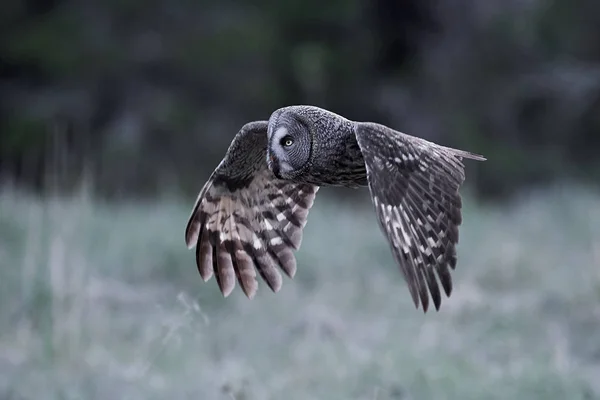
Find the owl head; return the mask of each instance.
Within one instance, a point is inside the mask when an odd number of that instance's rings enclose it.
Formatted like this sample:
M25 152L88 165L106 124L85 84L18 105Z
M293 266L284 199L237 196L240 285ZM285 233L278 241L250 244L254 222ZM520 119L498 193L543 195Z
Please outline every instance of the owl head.
M268 166L277 178L291 180L297 178L309 168L312 150L314 126L306 114L299 111L297 106L291 106L276 110L270 117L268 127L268 136L267 159Z

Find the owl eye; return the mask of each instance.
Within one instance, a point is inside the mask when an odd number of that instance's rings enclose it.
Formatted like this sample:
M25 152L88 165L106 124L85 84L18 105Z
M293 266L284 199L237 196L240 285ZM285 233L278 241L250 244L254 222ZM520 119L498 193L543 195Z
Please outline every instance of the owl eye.
M290 147L294 142L292 137L290 136L286 136L282 138L280 144L285 147Z

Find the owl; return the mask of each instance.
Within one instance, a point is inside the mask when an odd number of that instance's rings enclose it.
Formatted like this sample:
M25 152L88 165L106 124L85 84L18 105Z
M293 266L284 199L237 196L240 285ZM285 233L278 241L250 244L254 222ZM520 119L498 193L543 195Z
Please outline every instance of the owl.
M299 249L309 211L321 186L338 186L350 188L368 187L378 222L406 282L415 307L427 312L431 299L437 311L441 308L442 290L448 298L453 290L450 270L455 270L457 262L456 246L459 238L458 227L462 222L460 188L465 179L463 159L485 161L483 156L439 145L392 129L378 123L353 121L322 108L300 105L281 108L273 112L268 121L249 122L243 126L234 138L225 156L201 190L192 211L185 232L185 240L188 248L196 247L196 263L201 277L205 282L214 275L221 292L226 297L230 295L237 282L247 297L252 299L258 290L257 272L273 292L278 292L283 284L280 269L292 279L298 269L294 252Z

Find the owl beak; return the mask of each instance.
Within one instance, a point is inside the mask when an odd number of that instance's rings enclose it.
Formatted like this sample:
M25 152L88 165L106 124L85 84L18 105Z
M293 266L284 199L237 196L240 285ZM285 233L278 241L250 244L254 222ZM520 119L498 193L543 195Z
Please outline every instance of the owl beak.
M277 178L280 178L280 169L279 164L274 154L273 153L269 153L268 160L269 167L274 174Z

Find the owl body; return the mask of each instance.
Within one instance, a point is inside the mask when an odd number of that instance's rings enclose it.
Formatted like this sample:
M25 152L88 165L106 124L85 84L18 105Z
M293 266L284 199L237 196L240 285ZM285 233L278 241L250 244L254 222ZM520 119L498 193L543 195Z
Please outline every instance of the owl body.
M296 274L296 260L293 252L299 249L305 224L317 192L321 186L368 187L379 225L407 284L415 306L427 311L431 299L436 309L440 307L442 290L448 297L452 291L451 270L455 269L457 262L458 227L462 221L462 203L458 191L465 179L463 159L486 160L482 156L465 151L442 146L375 123L353 121L327 110L312 106L289 106L274 111L268 121L256 121L245 124L234 138L225 156L201 190L187 225L185 238L189 248L196 247L196 263L201 276L205 281L214 276L224 296L229 296L237 281L248 298L252 298L257 290L257 273L275 293L282 287L280 269L291 278Z

